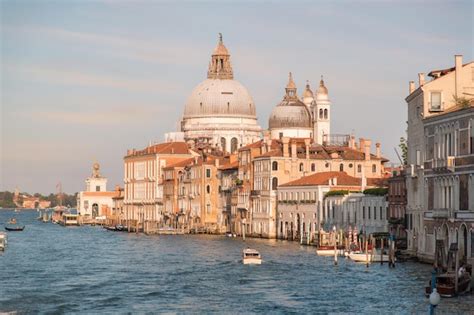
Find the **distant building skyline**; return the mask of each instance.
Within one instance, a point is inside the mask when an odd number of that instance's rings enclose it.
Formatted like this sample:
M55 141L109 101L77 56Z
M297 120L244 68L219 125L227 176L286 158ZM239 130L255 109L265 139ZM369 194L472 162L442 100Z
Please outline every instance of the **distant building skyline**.
M182 116L187 97L206 74L206 61L219 32L224 34L227 46L231 51L235 77L247 87L254 99L259 123L265 130L270 112L281 99L281 87L286 84L289 70L294 73L300 92L308 79L314 90L322 74L331 91L333 121L331 128L340 133L354 133L382 143L382 154L394 162L398 161L393 149L405 134L406 106L404 99L408 93L407 81L414 80L413 73L430 71L433 65L451 67L453 54L463 54L466 62L473 60L472 41L472 2L466 1L451 3L413 4L390 2L379 3L367 2L337 4L325 3L264 3L235 5L150 3L118 3L99 1L84 3L52 3L2 2L2 93L0 190L13 190L17 185L24 192L54 193L57 182L62 181L64 191L70 193L80 191L93 161L99 161L111 185L123 184L123 158L130 147L144 148L150 141L162 141L165 132L178 129L176 123ZM283 15L293 23L287 25L274 17ZM227 23L230 19L246 23Z

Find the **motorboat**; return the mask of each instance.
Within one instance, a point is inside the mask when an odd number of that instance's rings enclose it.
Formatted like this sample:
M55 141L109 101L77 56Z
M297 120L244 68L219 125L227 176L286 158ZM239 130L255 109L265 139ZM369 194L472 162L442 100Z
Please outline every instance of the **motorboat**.
M15 225L17 226L5 226L5 230L10 231L23 231L25 227L26 226L21 226Z
M385 253L381 255L382 254L378 251L374 252L372 256L371 252L366 253L362 251L358 251L356 252L352 252L347 255L350 259L356 262L370 263L373 262L389 262L389 255L385 254Z
M323 246L319 246L316 250L317 255L320 256L334 256L335 254L335 249L333 245L321 245ZM338 256L343 255L344 251L344 248L340 246L337 246L336 250Z
M7 243L7 234L2 232L0 232L0 251L4 251L6 247Z
M456 275L454 271L449 272L443 273L436 276L436 288L441 297L454 297L457 295L465 293L470 291L470 287L471 277L468 271L458 275L458 289L456 295L455 284L455 277ZM431 294L431 279L425 289L425 295L428 296Z
M256 264L260 265L262 262L261 256L259 252L257 250L248 248L243 250L243 261L242 259L243 264Z

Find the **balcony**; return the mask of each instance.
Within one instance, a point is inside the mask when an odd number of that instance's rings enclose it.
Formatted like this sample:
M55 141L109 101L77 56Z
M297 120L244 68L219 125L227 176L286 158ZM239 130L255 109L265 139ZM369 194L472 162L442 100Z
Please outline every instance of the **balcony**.
M465 220L474 220L474 211L456 211L455 213L455 217L456 219Z
M250 192L250 196L251 198L255 198L260 197L261 193L259 190L251 190Z
M439 219L448 219L449 217L449 210L447 209L434 209L430 211L424 213L424 217L426 218Z

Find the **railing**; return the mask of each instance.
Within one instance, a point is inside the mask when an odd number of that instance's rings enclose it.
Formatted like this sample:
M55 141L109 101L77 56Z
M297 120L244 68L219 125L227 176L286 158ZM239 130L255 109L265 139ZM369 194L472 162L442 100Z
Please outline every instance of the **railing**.
M261 195L261 192L258 190L251 190L250 192L250 196L253 197L257 197Z

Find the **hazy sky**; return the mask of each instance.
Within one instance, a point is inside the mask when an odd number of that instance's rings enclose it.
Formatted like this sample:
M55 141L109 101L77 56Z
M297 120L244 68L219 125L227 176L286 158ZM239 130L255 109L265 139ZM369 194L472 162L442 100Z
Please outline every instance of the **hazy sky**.
M56 182L61 181L66 192L83 190L85 178L91 174L91 165L95 159L101 164L103 174L109 178L109 188L123 182L123 157L129 148L143 148L151 141L161 141L165 132L175 130L186 100L192 89L205 78L210 55L217 42L219 32L223 32L224 42L231 54L235 78L247 87L255 100L260 125L267 129L269 112L282 98L289 71L292 71L301 95L306 80L310 80L314 91L323 73L333 103L331 132L336 133L355 133L356 137L365 137L382 142L382 153L393 161L397 161L394 150L406 128L406 98L409 80L417 80L417 73L454 66L454 54L463 54L465 63L473 59L473 1L448 1L444 2L346 1L308 2L250 1L238 4L233 2L187 2L183 3L134 1L1 1L1 159L0 190L19 188L23 191L45 193L55 191Z

